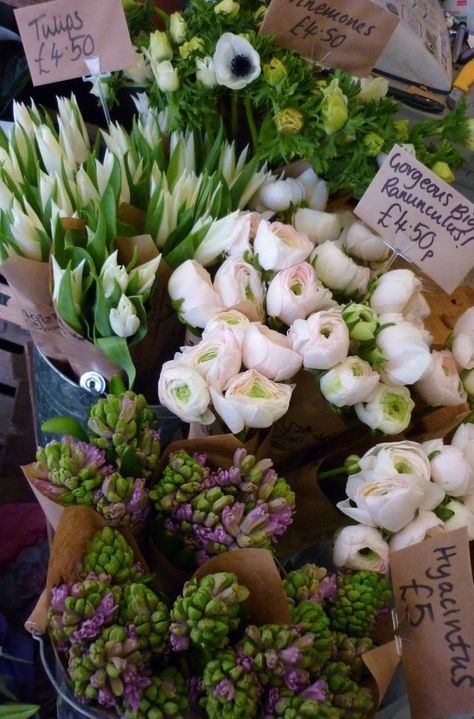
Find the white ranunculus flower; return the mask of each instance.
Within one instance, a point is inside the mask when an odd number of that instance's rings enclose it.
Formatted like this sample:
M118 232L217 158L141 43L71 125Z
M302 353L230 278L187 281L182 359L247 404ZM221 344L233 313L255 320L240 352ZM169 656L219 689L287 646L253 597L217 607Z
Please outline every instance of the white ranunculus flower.
M194 259L204 266L209 266L238 239L241 233L245 218L240 216L240 211L235 212L213 221L206 235L201 242L194 254Z
M305 195L305 200L308 208L312 210L323 211L326 209L329 193L327 182L316 174L313 168L310 167L303 171L296 179L304 187Z
M341 232L341 224L337 213L332 213L306 208L298 208L293 216L293 223L297 231L306 234L313 243L318 245L327 241L333 241L337 240Z
M52 174L56 173L61 174L63 167L67 176L71 177L75 169L74 158L67 157L61 146L51 130L47 125L41 125L36 128L36 132L35 136L37 141L41 157L45 168L48 173Z
M264 309L263 305L265 292L260 272L242 258L238 257L228 257L219 268L214 278L214 287L221 299L221 303L225 309L233 308L243 312L251 321L259 321L264 319Z
M387 256L389 249L382 238L371 231L364 223L355 221L348 228L344 230L341 236L341 240L345 251L352 256L367 262L377 262L383 260Z
M379 384L379 376L368 363L356 356L350 356L332 368L320 378L320 390L326 400L337 407L352 406L369 400Z
M463 369L474 369L474 307L471 307L462 314L457 321L454 327L452 335L452 351L458 365Z
M357 571L361 570L372 571L385 574L388 570L389 562L389 547L387 543L375 528L362 525L344 527L336 536L333 552L333 562L336 567L345 567Z
M186 41L188 30L187 24L181 12L173 12L169 18L170 24L169 29L169 33L173 41L177 45L181 45Z
M205 339L210 335L221 330L221 328L229 328L232 332L238 343L239 348L241 348L243 340L246 330L250 323L250 321L247 316L235 309L228 310L224 310L211 317L202 334L202 338Z
M178 315L182 322L192 327L201 328L206 327L207 323L212 316L224 309L223 304L220 297L213 287L209 273L198 263L193 260L187 260L172 273L168 283L168 291L171 299L175 304Z
M466 459L469 463L474 471L474 424L463 422L456 430L451 441L451 445L461 449Z
M255 369L266 377L277 382L290 379L298 372L302 364L302 357L293 350L287 337L259 323L252 323L247 327L242 344L242 357L244 366L248 369Z
M175 355L174 360L189 367L196 369L209 385L221 392L227 382L238 374L241 368L242 361L241 352L238 341L229 327L225 326L209 334L193 347L185 347Z
M411 413L415 405L410 395L408 388L404 386L391 386L380 382L371 397L367 400L355 405L355 410L359 420L373 429L378 429L386 434L397 434L403 432L409 425L411 418Z
M217 83L214 61L211 57L197 58L196 59L196 79L205 86L210 88L214 87Z
M268 315L278 318L289 326L297 319L303 319L313 312L327 306L332 297L330 291L325 288L318 279L314 270L309 263L304 262L294 266L280 272L273 278L268 287L266 302Z
M355 280L358 285L361 273L357 270L367 270L364 274L365 280L365 285L361 289L365 293L370 276L370 270L367 268L361 268L333 242L325 242L316 247L311 257L311 262L315 269L318 278L328 287L332 290L344 293L353 291L355 288L352 284Z
M14 240L23 255L29 259L40 261L42 259L41 246L39 231L44 230L43 226L33 209L25 199L24 204L24 210L18 201L14 199L11 209L12 219L10 226L10 230Z
M422 284L420 280L414 272L408 269L397 269L383 274L377 279L377 283L370 296L370 305L378 314L382 315L394 313L399 313L406 317L414 304L418 305Z
M238 375L228 383L224 394L218 392L211 387L210 391L214 408L226 424L232 433L236 434L246 428L265 428L270 426L284 415L288 409L294 385L288 385L274 382L268 379L255 370L251 369Z
M230 33L224 33L219 39L216 45L215 52L213 57L217 83L225 86L233 90L238 90L242 89L257 78L261 74L260 58L258 53L247 40L240 36Z
M358 295L365 295L367 291L368 286L371 276L371 270L367 267L359 265L352 279L346 287L343 293L348 296L352 296L354 293Z
M474 513L464 504L456 500L452 500L444 507L454 513L449 519L445 521L445 526L447 531L453 531L460 528L465 527L467 528L469 540L474 540Z
M306 260L314 246L305 235L297 231L290 225L286 225L279 222L269 222L263 220L259 223L254 242L254 250L260 265L264 270L283 270Z
M116 284L117 283L122 293L126 290L129 278L126 268L122 265L119 265L117 261L118 251L116 250L107 258L102 267L100 274L100 281L106 298L111 297L115 290Z
M376 445L369 450L360 458L359 463L361 470L376 470L381 467L385 471L391 471L406 474L413 474L427 482L430 482L431 470L430 462L423 446L416 442L404 440L397 442L392 442L380 443Z
M465 391L469 397L474 398L474 368L470 370L461 370L460 376L462 383L463 387Z
M290 206L299 204L304 198L304 186L293 178L287 178L285 179L273 180L264 184L259 191L259 200L266 209L276 212L281 212L287 210Z
M188 423L195 422L207 425L212 423L215 418L213 414L209 409L210 395L206 382L196 369L172 360L163 364L158 383L158 393L160 404L166 407L183 421Z
M429 348L424 339L422 332L409 322L403 320L395 324L387 326L380 331L376 338L377 347L385 359L381 373L382 379L388 384L410 385L418 381L430 369L432 360Z
M432 481L439 485L449 496L460 497L474 491L474 471L459 447L451 445L444 445L431 459L431 473Z
M355 99L361 102L369 102L373 100L377 100L386 96L389 88L389 83L387 79L380 76L375 77L370 76L365 78L354 78L360 82L361 88L359 92L355 97Z
M174 92L178 90L180 86L180 82L177 69L173 66L169 60L158 62L151 60L151 68L158 88L163 92Z
M432 362L430 368L419 381L415 383L415 389L419 396L430 406L455 406L460 405L466 402L467 396L460 378L455 360L452 354L449 350L431 352Z
M150 290L156 278L157 273L162 257L161 253L150 260L132 269L129 274L129 284L133 282L134 277L138 276L138 287L134 290L133 294L144 294Z
M132 336L136 333L140 326L140 321L135 307L131 300L123 293L116 308L112 308L109 313L109 320L111 328L116 335L123 338L127 338Z
M446 527L443 521L432 511L420 511L416 518L402 529L394 534L390 539L390 551L397 551L434 537L442 535L446 532Z
M124 77L138 86L142 86L153 79L153 73L145 55L141 52L135 49L135 66L123 70Z
M289 330L288 337L294 350L300 354L303 359L304 368L324 370L329 369L346 359L349 349L349 334L347 326L343 319L339 308L333 308L328 310L316 312L305 319L298 319L294 321Z

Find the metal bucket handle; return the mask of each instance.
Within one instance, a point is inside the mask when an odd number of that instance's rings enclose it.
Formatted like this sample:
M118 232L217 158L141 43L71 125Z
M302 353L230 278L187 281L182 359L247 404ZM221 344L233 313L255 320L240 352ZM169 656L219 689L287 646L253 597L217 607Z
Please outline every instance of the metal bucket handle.
M57 681L54 672L49 665L45 650L45 642L43 636L36 630L32 630L31 634L34 640L38 642L39 646L39 652L42 665L45 672L50 682L58 695L65 702L77 713L89 719L98 719L98 716L108 716L110 715L102 714L92 713L85 708L81 706L67 695L63 690Z

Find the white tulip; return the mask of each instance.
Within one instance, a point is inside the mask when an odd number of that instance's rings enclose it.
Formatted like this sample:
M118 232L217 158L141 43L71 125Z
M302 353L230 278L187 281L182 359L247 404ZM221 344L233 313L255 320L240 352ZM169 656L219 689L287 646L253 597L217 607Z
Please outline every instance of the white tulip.
M274 180L265 184L260 188L259 199L265 208L278 212L287 210L290 206L299 204L304 198L304 188L298 181L292 178Z
M227 87L232 90L238 90L242 89L258 77L261 73L260 58L258 53L247 40L240 36L226 32L221 36L217 42L213 58L214 62L217 83Z
M140 323L135 306L125 294L122 294L118 304L116 308L112 308L109 313L109 320L112 330L118 337L127 338L133 336L140 327Z
M263 220L259 223L254 242L254 250L261 267L266 270L283 270L306 260L314 246L305 235L296 231L291 225L286 225L279 222L269 222Z
M416 276L413 271L406 269L399 269L385 273L378 278L375 288L370 297L370 305L378 314L382 315L390 313L398 313L406 316L406 313L410 311L412 305L418 303L422 285L420 280Z
M136 85L141 86L146 85L153 77L153 73L145 55L141 52L135 49L135 66L123 70L124 77L132 82Z
M13 101L13 117L15 124L20 125L31 140L34 140L36 128L40 121L40 117L36 106L33 100L29 100L31 104L28 108L24 103Z
M82 260L78 266L71 271L71 291L74 309L76 315L80 315L81 311L81 302L83 294L82 285L85 260ZM51 259L53 272L53 294L52 299L55 304L58 302L60 289L65 272L60 266L53 255L51 255Z
M445 521L445 526L447 531L453 531L460 528L465 527L467 528L469 540L474 540L474 513L464 504L455 500L451 500L444 508L454 513L450 518Z
M4 211L9 209L11 204L13 203L14 195L0 177L0 211Z
M11 210L12 220L10 224L10 229L13 239L23 255L29 259L41 261L42 257L40 237L39 232L44 230L43 226L38 217L26 200L24 202L25 211L18 201L14 198Z
M370 275L368 268L361 268L339 248L337 244L333 242L325 242L316 247L311 257L311 262L315 269L318 278L328 287L332 290L344 293L354 291L351 285L355 280L358 285L360 282L361 275L359 269L367 271L361 276L365 278L365 286L362 286L362 292L366 291Z
M210 56L203 58L196 58L196 79L205 86L210 88L214 87L217 83L214 61Z
M431 459L432 481L439 485L449 496L460 497L474 491L474 471L459 447L451 445L444 445Z
M317 278L314 270L309 263L301 263L280 272L273 278L268 287L266 302L268 315L279 319L289 326L297 319L303 319L313 312L327 306L331 299L332 295L321 283Z
M416 518L402 529L394 534L390 539L390 551L397 551L434 537L442 535L446 532L446 527L443 521L432 511L420 511Z
M385 359L382 365L381 377L388 384L410 385L418 381L430 369L432 360L429 349L420 330L409 322L403 320L395 324L387 326L380 331L376 338L377 347Z
M448 349L441 351L433 351L431 354L432 361L429 369L419 381L415 383L415 389L419 396L430 406L455 406L460 405L466 402L467 396L462 384L454 357Z
M251 253L252 249L251 240L254 236L257 228L260 221L261 215L255 212L241 212L238 224L238 232L232 234L232 242L227 247L225 251L228 256L237 256L245 258L246 253Z
M251 321L242 313L237 310L231 309L222 311L216 314L210 319L202 333L202 338L205 339L210 335L221 330L221 328L229 328L232 332L238 343L239 349L241 348L245 332Z
M209 409L210 395L206 382L196 369L171 360L163 364L158 383L158 392L160 404L166 407L183 421L188 423L195 422L206 425L212 424L215 418L213 414Z
M268 379L255 370L251 369L238 375L227 384L224 396L211 387L210 391L214 408L226 424L232 433L236 434L246 428L265 428L270 426L284 415L288 409L294 385L288 385L274 382Z
M78 207L82 208L85 207L90 201L99 200L99 192L92 181L87 174L85 168L81 166L76 174L75 179L77 191L76 195Z
M236 211L220 219L213 221L206 235L201 242L194 254L194 259L202 265L206 267L214 263L216 259L234 243L239 239L245 221L245 217L240 218L240 212Z
M351 356L335 366L322 376L320 380L320 389L322 394L328 402L338 407L357 405L362 402L366 402L371 398L379 383L379 375L372 369L368 363L356 356Z
M225 309L234 308L244 313L250 320L255 321L263 320L264 316L263 304L265 291L260 272L240 257L228 257L219 268L214 278L214 287L221 299L222 304Z
M129 276L129 284L131 284L136 275L138 278L138 286L136 290L134 290L134 294L146 294L151 288L156 278L158 268L162 258L161 253L155 257L131 270Z
M148 51L150 58L157 62L171 60L173 56L173 52L166 33L158 30L157 30L149 35L149 46Z
M109 127L107 133L104 129L101 132L107 147L109 151L120 158L122 158L132 151L132 143L130 135L122 126L117 123L112 123Z
M382 98L386 96L389 88L389 84L388 80L380 76L375 77L354 78L360 82L361 88L359 92L355 97L355 99L361 102L368 102Z
M214 332L209 334L193 347L185 347L175 355L174 360L197 370L210 386L221 392L227 382L238 374L241 368L242 360L241 353L238 341L229 327L225 326Z
M337 240L341 232L341 224L339 218L336 213L331 213L305 208L298 208L293 216L293 223L297 231L306 234L312 242L319 245L324 242Z
M471 307L462 314L457 321L454 327L452 335L452 351L457 363L461 368L470 370L474 368L474 307Z
M157 85L162 92L174 92L178 90L180 86L180 82L178 72L173 66L169 60L166 60L161 62L157 62L151 59L151 69Z
M323 211L326 209L329 193L327 182L321 178L319 178L312 168L308 168L295 179L303 186L305 194L305 201L308 207L312 210Z
M411 418L411 413L415 405L410 395L408 388L404 386L392 386L380 383L368 400L355 405L355 410L359 420L373 429L378 429L386 434L397 434L404 431L409 425Z
M72 176L75 169L74 157L69 158L65 153L61 146L49 127L45 125L41 125L36 128L35 138L37 142L42 160L45 168L48 173L53 174L55 173L62 174L63 167L68 178Z
M463 422L456 430L451 441L451 445L461 449L466 459L474 471L474 423L467 423Z
M181 321L194 328L204 328L211 317L225 308L218 293L214 290L209 273L198 263L193 260L187 260L172 273L168 283L168 291Z
M277 382L290 379L298 372L302 364L302 359L300 355L291 349L290 343L287 337L258 323L254 323L247 326L242 345L242 357L244 366L249 369L255 369L266 377Z
M304 368L325 370L331 368L346 359L349 349L349 332L346 324L343 319L339 308L334 308L329 310L316 312L305 319L298 319L294 321L289 330L288 337L293 349L300 354L303 359Z
M100 274L100 280L105 297L108 298L112 296L115 290L117 283L122 294L125 292L129 279L127 271L123 265L119 265L117 261L118 252L116 249L106 260L102 266Z
M0 170L3 170L13 182L17 185L21 187L23 183L23 175L17 160L16 156L10 156L4 148L0 146Z
M431 470L430 461L424 447L416 442L404 440L397 442L390 442L380 443L371 448L360 458L359 463L361 470L373 470L376 472L380 467L384 471L389 471L415 475L426 482L430 482Z
M59 143L64 153L68 159L79 165L86 161L90 153L90 143L85 124L75 98L71 99L57 98L59 112L57 120L59 131Z
M346 567L356 571L363 570L386 574L389 564L389 547L387 543L375 528L362 525L344 527L336 536L333 552L333 562L336 567Z
M352 256L367 262L378 262L386 258L389 250L382 237L372 232L364 223L355 221L348 228L344 230L341 236L341 240L345 251Z

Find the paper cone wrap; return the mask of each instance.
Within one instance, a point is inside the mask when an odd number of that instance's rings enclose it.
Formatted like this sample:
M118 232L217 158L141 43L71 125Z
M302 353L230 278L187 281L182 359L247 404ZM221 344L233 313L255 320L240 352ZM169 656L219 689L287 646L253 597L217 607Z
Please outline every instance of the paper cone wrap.
M24 475L48 522L55 532L57 528L65 507L46 496L42 493L35 482L36 476L36 471L37 463L32 463L28 465L21 466Z

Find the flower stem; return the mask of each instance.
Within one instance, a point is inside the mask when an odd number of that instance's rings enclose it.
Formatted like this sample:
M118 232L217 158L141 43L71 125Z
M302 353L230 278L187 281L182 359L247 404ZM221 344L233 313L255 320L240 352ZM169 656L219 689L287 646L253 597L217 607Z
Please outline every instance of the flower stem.
M238 98L237 94L233 91L231 98L231 130L232 140L236 139L238 131Z
M253 149L256 150L257 146L258 138L258 134L253 115L251 107L251 104L249 96L246 96L245 101L245 106L246 116L252 139Z
M169 28L169 22L170 22L168 14L159 8L155 6L153 10L160 19L161 19L164 24L166 30L170 29Z
M347 471L344 465L340 467L336 468L322 472L317 472L317 475L318 479L322 479L329 478L335 476L339 476L343 474L347 474Z

